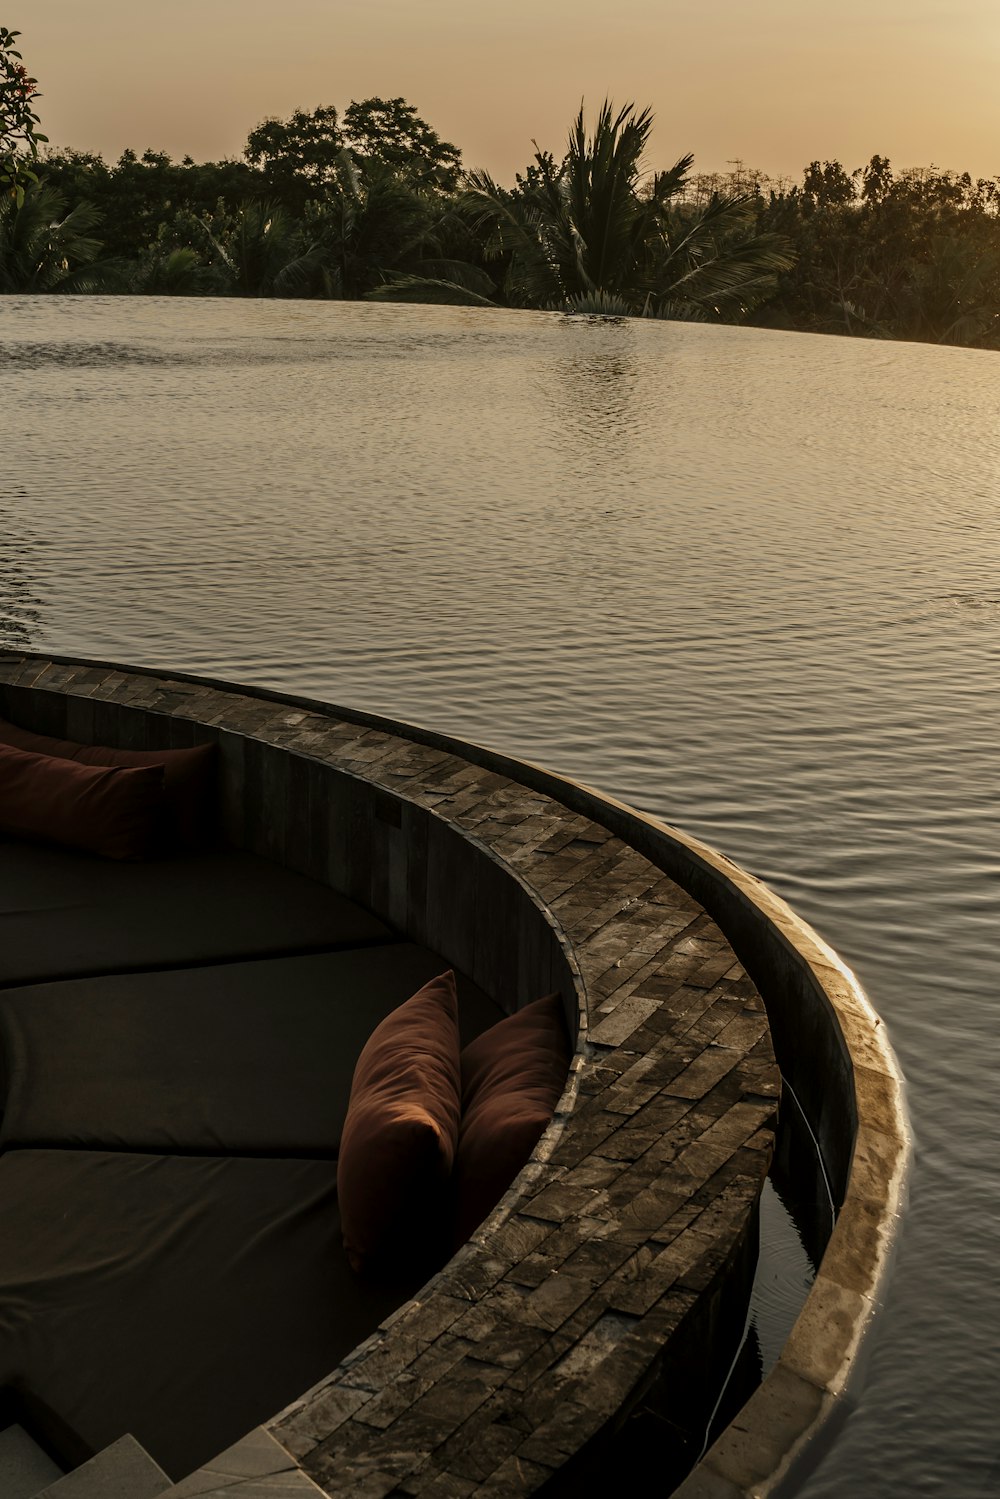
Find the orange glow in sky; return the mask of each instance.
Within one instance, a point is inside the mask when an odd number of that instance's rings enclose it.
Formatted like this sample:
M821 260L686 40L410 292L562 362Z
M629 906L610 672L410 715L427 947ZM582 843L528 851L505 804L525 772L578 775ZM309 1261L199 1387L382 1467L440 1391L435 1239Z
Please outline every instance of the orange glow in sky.
M820 7L809 0L717 0L711 7L698 0L506 0L502 6L479 7L460 0L286 0L279 7L256 0L176 0L169 6L138 6L134 0L7 0L3 23L22 32L20 49L43 94L37 107L52 143L116 157L128 146L208 159L239 155L249 131L263 118L367 97L403 95L442 136L461 147L466 167L485 167L505 182L532 157L531 138L559 155L582 97L593 111L604 97L653 107L656 117L650 166L665 166L690 149L697 170L720 170L736 157L773 175L798 175L809 160L838 158L850 169L879 151L898 167L935 165L983 176L1000 175L1000 3L996 0L845 0Z

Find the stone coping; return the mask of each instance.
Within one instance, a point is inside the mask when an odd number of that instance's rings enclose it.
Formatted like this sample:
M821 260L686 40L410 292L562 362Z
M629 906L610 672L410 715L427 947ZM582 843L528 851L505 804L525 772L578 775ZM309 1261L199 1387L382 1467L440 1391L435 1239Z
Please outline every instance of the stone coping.
M799 1083L814 1081L807 1112L827 1159L841 1213L815 1285L776 1369L682 1487L684 1496L782 1493L800 1472L808 1444L843 1401L886 1269L910 1149L897 1069L876 1017L844 964L779 899L712 849L573 781L432 732L296 697L175 676L14 653L0 659L0 681L102 698L224 729L228 723L300 754L331 756L428 805L487 848L535 891L576 958L584 1007L572 1085L534 1159L484 1228L426 1289L315 1390L270 1425L312 1492L394 1495L526 1494L542 1487L615 1416L724 1276L751 1217L769 1154L777 1080L756 990L697 897L719 921L766 996L775 1040ZM417 744L432 752L432 760L413 760ZM208 1468L197 1491L214 1487Z

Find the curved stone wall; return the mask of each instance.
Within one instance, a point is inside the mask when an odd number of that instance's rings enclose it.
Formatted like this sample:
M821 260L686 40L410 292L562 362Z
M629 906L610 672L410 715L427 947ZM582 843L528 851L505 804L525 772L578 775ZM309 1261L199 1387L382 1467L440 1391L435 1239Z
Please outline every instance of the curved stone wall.
M400 813L459 830L508 872L558 940L559 963L582 1008L573 1083L533 1162L474 1241L382 1331L273 1426L254 1472L323 1491L389 1495L556 1492L581 1450L592 1458L641 1393L682 1351L687 1360L718 1321L725 1288L745 1287L752 1265L754 1210L768 1156L777 1081L752 975L765 996L779 1056L821 1144L840 1214L817 1281L778 1367L680 1490L685 1496L775 1492L794 1478L812 1437L842 1400L885 1269L908 1150L895 1062L862 993L836 956L772 894L714 851L574 782L432 733L300 699L120 669L12 656L0 659L0 684L69 699L84 716L110 704L171 720L172 743L216 733L227 755L231 832L260 851L295 862L294 849L269 846L268 818L254 828L239 768L284 807L287 827L301 826L330 769L381 789ZM305 802L289 791L268 745L304 765ZM215 1469L237 1494L248 1450ZM379 909L378 884L340 886ZM406 887L399 869L383 891ZM439 932L435 945L462 964ZM80 722L66 732L98 738Z

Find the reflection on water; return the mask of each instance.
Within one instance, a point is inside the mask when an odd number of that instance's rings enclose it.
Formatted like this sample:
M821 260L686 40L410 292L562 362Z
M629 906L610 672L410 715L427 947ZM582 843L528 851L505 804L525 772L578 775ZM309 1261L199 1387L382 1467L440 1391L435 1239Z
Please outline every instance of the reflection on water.
M863 1400L805 1490L811 1495L986 1494L1000 1454L995 1417L998 1197L996 937L1000 897L1000 625L996 355L967 351L677 324L618 323L462 309L178 300L4 298L0 304L0 398L7 428L0 563L2 613L39 648L180 668L287 688L425 723L576 775L706 838L773 885L845 955L885 1018L907 1074L918 1152L888 1304L873 1337Z
M783 1086L781 1116L770 1177L761 1200L760 1252L751 1305L751 1321L763 1370L768 1372L777 1361L815 1277L816 1271L834 1225L835 1211L826 1174L813 1134L804 1121L796 1098L786 1080Z
M642 379L642 369L628 345L630 324L598 321L589 326L589 336L594 346L581 358L575 319L567 319L563 325L574 346L550 368L536 372L535 391L543 408L557 401L557 418L563 431L563 457L582 449L586 463L596 465L600 474L611 473L615 465L627 464L635 433L652 418L655 405L662 399L662 386L652 387Z
M38 631L41 617L41 602L35 592L35 579L38 573L37 559L40 540L26 521L27 490L21 489L10 492L9 497L0 492L0 648L31 648Z

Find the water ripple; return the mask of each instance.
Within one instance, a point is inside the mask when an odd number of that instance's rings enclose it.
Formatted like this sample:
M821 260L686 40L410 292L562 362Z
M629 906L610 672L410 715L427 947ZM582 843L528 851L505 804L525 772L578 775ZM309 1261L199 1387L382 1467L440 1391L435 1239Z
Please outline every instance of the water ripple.
M811 1495L988 1494L1000 1475L995 1416L998 1198L996 935L1000 913L1000 625L996 355L691 325L622 323L459 309L141 299L4 299L0 303L0 400L9 433L0 487L0 641L210 673L342 701L454 732L574 774L710 840L782 892L854 965L888 1024L908 1078L918 1155L899 1256L860 1405L805 1491Z

